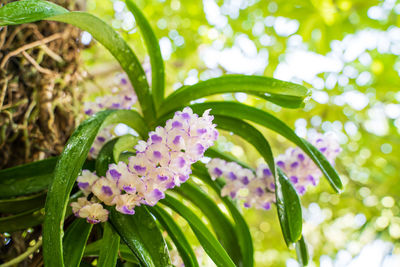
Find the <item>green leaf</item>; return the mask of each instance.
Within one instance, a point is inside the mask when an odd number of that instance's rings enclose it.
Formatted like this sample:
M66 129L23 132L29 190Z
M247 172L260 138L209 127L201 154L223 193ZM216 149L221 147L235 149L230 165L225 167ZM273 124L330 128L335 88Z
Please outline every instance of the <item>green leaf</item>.
M127 246L126 244L119 244L119 254L123 260L125 260L132 263L139 264L139 262L135 255L132 252ZM102 246L102 239L97 241L96 241L87 245L85 249L84 256L85 257L94 257L99 255L100 254L100 250Z
M135 152L134 146L136 145L139 140L140 139L130 134L126 134L128 135L120 136L114 146L113 153L114 160L115 162L119 162L119 158L122 152Z
M185 86L177 90L166 98L160 110L160 114L164 115L188 103L193 100L212 95L225 93L242 92L258 96L268 94L268 101L277 98L276 104L288 107L298 107L297 105L300 99L303 100L310 92L304 87L300 85L271 78L262 76L230 75L220 77L211 79L189 86ZM294 103L291 102L293 99Z
M40 1L39 6L37 0L25 0L8 4L1 8L0 9L0 26L15 25L25 23L34 22L40 20L45 19L49 17L61 14L68 12L69 11L62 7L50 2Z
M75 266L79 266L81 260L84 253L85 247L89 236L93 226L92 224L87 223L85 219L76 218L68 228L66 232L63 240L64 254L64 262L65 266L69 266L73 267Z
M138 7L134 3L132 0L126 0L127 7L133 14L135 18L137 24L140 29L145 41L147 49L149 54L151 66L152 82L152 93L156 108L160 108L159 107L164 98L165 76L165 72L164 65L159 44L158 40L148 21Z
M297 242L301 238L302 226L302 212L301 207L300 200L295 188L293 186L288 180L285 174L278 168L278 176L275 180L275 188L276 202L279 220L284 238L287 245Z
M271 148L268 142L264 137L261 132L259 132L256 128L249 124L239 119L237 119L232 117L216 115L215 114L213 122L216 123L218 128L228 131L232 132L247 141L254 146L264 159L270 168L272 173L275 174L275 165L273 156Z
M223 202L229 211L235 223L235 230L239 241L239 245L241 249L243 257L243 266L248 267L254 266L254 258L253 244L250 231L248 225L235 204L230 198L226 197L221 197ZM212 180L208 173L207 169L203 163L198 162L192 165L193 174L200 179L205 183L211 187L220 197L221 193L222 186Z
M119 161L120 154L124 151L130 150L133 151L133 148L139 139L131 135L125 135L123 136L117 137L105 143L99 152L96 161L96 173L100 176L105 176L108 169L109 164L116 163Z
M169 237L171 238L175 245L182 259L185 266L188 267L195 266L199 266L196 256L189 242L179 226L176 223L172 217L164 210L157 206L149 207L150 212L156 217L159 222L168 233Z
M18 198L4 199L0 200L0 213L20 213L25 211L34 209L38 207L44 207L44 205L46 197L46 192L40 192L40 193L32 195L19 197Z
M233 156L220 151L216 149L211 147L212 148L208 148L205 152L205 156L208 157L215 158L219 158L229 162L235 162L241 166L248 169L252 169L251 168L247 163L240 161L236 158Z
M302 266L307 266L309 261L309 256L307 246L303 235L300 240L296 242L296 252L299 264Z
M343 187L343 186L339 176L336 171L321 152L310 144L305 140L297 136L295 132L283 122L271 114L259 109L235 102L207 102L205 103L190 105L195 112L200 113L208 109L212 109L211 114L233 117L254 122L272 130L283 136L297 145L310 157L321 170L334 190L339 193Z
M6 198L34 193L42 190L46 188L52 179L53 170L58 158L53 157L44 160L18 166L11 168L5 169L0 171L0 198Z
M75 182L95 137L100 129L110 124L121 123L126 124L140 133L144 124L143 120L139 114L132 110L106 110L98 113L91 117L80 125L71 136L58 160L54 173L54 177L47 196L45 208L46 214L43 231L43 249L45 266L63 266L63 251L61 238L63 235L63 224L69 196Z
M0 198L7 198L20 196L38 192L47 189L53 178L53 174L58 158L59 157L54 157L26 164L0 171ZM86 160L83 167L85 169L94 170L94 160Z
M200 209L210 222L213 229L216 234L218 239L236 265L241 267L242 263L242 257L235 230L231 222L221 211L218 207L216 203L211 198L195 185L189 181L174 189L174 190L187 199L191 201L194 205Z
M103 145L103 146L100 150L96 159L96 165L95 163L96 169L96 174L99 176L105 176L108 169L108 165L114 163L115 163L115 161L113 155L113 151L115 143L118 141L118 138L113 138L115 139L110 140Z
M162 266L170 266L170 260L166 243L158 227L154 218L150 213L145 206L140 206L135 208L135 215L128 215L120 213L113 208L110 209L110 222L117 232L139 260L142 266L151 266L155 267Z
M118 235L110 224L111 223L105 222L104 227L103 236L100 251L97 266L102 267L104 267L115 266L118 258L118 253L119 249L120 239L119 235Z
M179 201L172 197L168 195L166 195L165 199L160 200L161 203L167 206L182 216L189 224L194 233L206 252L214 262L218 266L235 266L235 265L225 250L214 236L210 231L198 217L188 208Z
M39 208L35 208L34 210L27 211L22 213L10 216L0 218L0 233L6 232L10 233L21 230L27 229L27 228L36 226L42 223L44 219L44 214L43 209Z
M153 122L155 118L155 110L153 101L144 71L138 59L130 47L114 29L98 18L90 14L83 12L70 12L52 3L40 0L24 0L9 3L0 9L0 14L6 15L5 19L0 20L3 26L32 22L44 19L68 23L88 32L99 42L117 59L128 76L137 95L142 111L147 122ZM14 13L16 16L14 20Z

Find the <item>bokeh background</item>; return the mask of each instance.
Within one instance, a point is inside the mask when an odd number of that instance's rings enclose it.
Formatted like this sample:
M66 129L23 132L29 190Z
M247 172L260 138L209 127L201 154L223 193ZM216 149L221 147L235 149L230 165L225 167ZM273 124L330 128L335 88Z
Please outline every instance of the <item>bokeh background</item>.
M304 221L304 235L308 243L312 259L310 266L400 266L400 207L399 202L400 134L400 27L400 2L393 0L378 1L372 0L299 0L295 1L279 0L186 0L135 0L144 12L159 38L167 74L167 93L185 84L190 84L227 73L237 73L263 75L303 84L313 91L303 110L284 109L275 105L241 93L211 97L215 99L235 100L267 110L282 119L304 138L310 131L335 132L344 150L335 163L345 185L345 189L341 195L336 195L323 178L317 187L309 190L302 198ZM250 226L255 245L256 266L297 266L295 252L286 248L279 227L276 210L266 211L245 210L244 214ZM120 71L118 65L106 51L92 40L90 34L82 32L81 41L88 46L83 55L87 80L84 85L88 100L110 90L116 72ZM117 29L130 43L141 60L146 61L146 51L132 15L126 10L124 2L116 0L88 0L87 6L88 11L100 17ZM226 133L218 142L217 147L255 166L261 160L254 148ZM270 132L261 129L272 144L276 156L292 144Z

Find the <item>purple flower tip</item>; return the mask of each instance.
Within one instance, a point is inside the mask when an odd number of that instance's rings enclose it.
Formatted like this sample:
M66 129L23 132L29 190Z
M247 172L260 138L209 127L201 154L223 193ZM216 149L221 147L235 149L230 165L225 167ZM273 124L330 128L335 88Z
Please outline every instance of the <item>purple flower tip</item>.
M131 215L135 214L135 213L134 209L130 209L126 206L123 206L121 212L122 210L122 213Z
M244 185L248 185L249 183L250 182L248 177L246 176L245 175L242 179L242 182Z
M285 167L285 163L282 161L278 161L277 164L279 167L284 168Z
M165 181L168 180L168 177L163 175L158 175L158 179L161 181Z
M271 169L266 168L264 169L263 170L263 174L266 176L271 176L272 174L270 170Z
M153 142L154 143L158 143L162 141L162 137L161 137L157 135L153 135L152 134L151 139Z
M294 184L298 183L298 177L296 176L291 176L290 179Z
M196 145L197 151L197 152L199 155L204 153L205 149L203 145L202 144L198 144Z
M190 115L188 113L184 112L183 114L182 112L182 117L186 120L190 119Z
M175 183L172 181L170 182L166 185L167 190L168 189L171 189L175 187Z
M89 185L89 183L87 182L78 182L78 186L82 189L86 189Z
M104 142L106 139L104 137L100 136L98 136L97 139L99 142Z
M175 128L181 128L182 127L182 123L178 121L174 121L172 124L172 127Z
M202 129L198 129L197 132L199 134L203 134L207 132L207 129L203 128Z
M299 155L297 156L300 161L303 161L305 158L304 154L300 153L301 154L297 154Z
M262 196L264 194L264 190L260 187L256 188L256 193L258 196Z
M154 189L152 192L155 198L159 200L163 198L164 198L164 193L162 192L158 189Z
M221 176L223 174L222 170L221 170L217 167L215 168L214 169L214 174L218 176Z
M99 220L87 218L87 222L92 224L96 224L100 222Z
M105 195L111 196L113 194L112 189L108 186L102 186L102 190Z
M311 175L308 175L307 179L315 186L316 186L316 182L315 178Z
M301 186L297 187L297 189L298 193L302 195L306 192L306 188L304 186Z
M182 136L179 135L175 136L175 137L173 141L173 144L177 145L178 144L179 144L181 137Z
M270 186L272 189L275 189L275 184L276 183L272 182L271 181Z
M268 202L264 204L263 207L265 210L269 210L271 207L271 206L270 202Z
M296 160L296 162L294 162L291 164L291 168L295 168L299 166L299 164Z
M136 189L135 187L128 186L124 185L126 186L123 186L123 190L129 193L133 193L137 190Z
M178 163L179 167L182 168L184 167L186 162L184 158L182 157L180 157Z
M154 151L153 153L154 157L158 159L162 158L162 154L158 151Z
M236 196L236 192L230 192L230 196L231 198L235 198Z
M111 169L110 171L109 169L109 172L113 179L119 179L121 177L121 173L120 173L116 170L115 169Z
M180 181L184 182L188 180L189 179L189 175L180 175L179 178Z
M249 203L245 202L244 205L245 208L250 208L251 206Z
M237 178L237 177L233 172L229 172L228 177L230 180L236 180Z
M139 165L134 165L134 169L138 172L144 172L146 169L146 167L143 167Z

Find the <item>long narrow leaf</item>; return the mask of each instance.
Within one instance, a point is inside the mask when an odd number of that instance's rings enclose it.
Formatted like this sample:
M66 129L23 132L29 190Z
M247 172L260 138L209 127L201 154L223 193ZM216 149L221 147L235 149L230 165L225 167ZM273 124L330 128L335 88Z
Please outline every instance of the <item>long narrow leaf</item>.
M142 266L151 266L155 267L162 266L170 266L170 260L166 243L158 227L154 218L150 213L145 206L140 206L135 208L135 215L126 215L119 212L112 208L110 214L110 221L112 225L127 245L138 258Z
M152 122L155 117L155 110L153 101L144 71L137 57L129 46L114 29L95 16L84 12L70 12L63 8L49 2L40 0L24 0L9 3L0 9L0 13L4 18L0 16L0 26L12 25L37 21L46 19L68 23L78 27L88 32L106 48L110 51L113 56L118 60L121 66L127 74L136 92L144 115L148 122Z
M260 96L260 94L268 94L268 100L273 100L276 95L278 98L277 104L288 107L297 106L290 102L293 100L298 103L300 98L302 101L308 95L309 91L304 87L300 85L271 78L262 76L230 75L219 77L200 82L194 85L182 87L183 88L177 90L164 100L165 105L160 109L160 114L164 115L189 102L200 98L216 94L238 92L243 92Z
M275 188L276 202L279 220L284 238L287 245L297 242L301 238L302 224L302 213L300 201L299 197L294 187L289 181L284 173L278 168L278 175L275 180Z
M309 256L307 246L303 235L300 240L296 242L296 252L298 260L301 266L307 266L309 261Z
M143 120L139 114L131 109L129 112L122 110L107 110L96 114L81 124L68 140L64 150L60 156L54 172L54 177L47 196L45 209L46 213L43 232L43 243L44 261L47 266L63 266L63 251L61 239L63 235L63 224L69 196L78 174L83 164L95 137L101 128L113 123L124 122L137 131L143 126Z
M219 158L229 162L233 162L233 161L237 163L241 166L245 168L251 169L251 168L247 163L240 161L236 158L235 157L228 154L220 151L214 148L210 148L206 150L205 155L205 156L213 158Z
M102 267L104 267L115 266L118 258L118 253L119 249L120 239L119 235L118 235L110 224L111 223L105 223L104 228L102 241L100 250L99 255L97 266Z
M56 163L58 158L54 157L44 160L27 164L6 169L0 171L0 198L6 198L28 194L37 192L46 188L52 179L52 174Z
M39 192L47 189L53 178L53 174L58 158L59 157L54 157L7 169L0 171L0 198L7 198L20 196ZM83 166L84 169L94 170L94 160L86 160Z
M295 132L283 122L274 116L265 111L242 104L234 102L208 102L204 103L191 105L192 109L197 112L200 113L207 109L212 109L211 113L221 115L238 118L251 121L261 125L274 131L283 136L297 145L310 157L321 170L334 190L339 193L343 187L343 186L339 176L336 171L321 152L303 139L297 136Z
M187 182L176 188L174 190L189 200L202 211L202 213L206 216L210 223L219 240L237 266L242 266L242 257L235 230L231 222L221 211L216 204L213 199L212 199L200 189L190 182Z
M164 200L163 198L160 202L173 210L182 216L189 224L194 233L199 241L202 245L204 249L217 266L225 266L227 267L235 265L225 250L214 236L199 218L188 208L179 201L172 197L167 194Z
M156 108L159 107L164 97L165 78L165 74L164 65L159 44L157 38L150 25L148 21L138 7L134 3L132 0L126 0L127 8L134 14L135 18L137 24L140 29L147 47L150 59L151 66L152 82L152 93Z
M125 260L132 263L139 264L139 261L133 253L128 247L126 244L122 243L120 244L119 245L119 254L121 257L121 259ZM101 239L87 245L84 252L84 257L95 257L99 256L100 252L100 250L102 247L102 239Z
M79 266L81 260L84 253L85 247L93 225L88 223L87 223L85 219L77 218L73 222L68 228L66 232L65 236L63 240L64 254L64 262L65 266L70 266L72 267Z
M228 131L232 132L241 137L247 141L254 146L264 159L270 168L272 173L275 174L275 165L273 156L271 148L268 142L260 132L256 128L249 124L239 119L237 119L232 117L216 115L214 117L214 123L216 123L218 128Z
M194 267L199 266L196 256L186 237L180 228L176 223L172 217L164 210L157 206L149 207L149 209L168 233L169 237L171 238L175 245L184 263L185 267L189 267L193 266Z
M246 222L238 209L231 199L227 197L220 197L229 211L235 223L235 229L243 257L243 266L248 267L246 266L252 267L254 264L254 258L253 244L250 231L248 226ZM221 186L213 181L209 175L207 170L203 163L198 162L192 165L193 174L200 179L205 183L211 187L218 195L221 195Z
M6 232L11 233L20 230L28 229L27 228L36 226L42 223L44 219L44 214L43 209L39 208L40 209L36 208L33 210L27 211L22 213L10 216L0 218L0 231L1 233Z
M19 213L39 207L44 207L46 196L46 192L42 192L37 194L26 196L16 198L6 199L0 200L0 213L13 213L11 214Z

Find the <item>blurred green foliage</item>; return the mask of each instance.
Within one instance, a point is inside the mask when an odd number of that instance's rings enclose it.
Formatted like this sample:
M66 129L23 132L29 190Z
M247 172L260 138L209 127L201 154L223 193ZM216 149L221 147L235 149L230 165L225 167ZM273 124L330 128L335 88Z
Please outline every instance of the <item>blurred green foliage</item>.
M345 250L355 257L364 245L378 238L394 242L393 253L400 254L400 244L395 242L400 238L399 173L400 159L398 151L400 146L400 94L399 90L400 56L400 4L395 1L333 0L268 1L198 0L194 1L162 0L135 1L146 15L160 40L163 56L166 61L167 93L183 84L188 84L230 72L265 75L302 83L315 90L303 110L283 109L275 105L242 94L215 96L210 99L233 99L271 111L303 136L311 128L321 132L334 131L339 137L343 150L337 161L337 167L346 187L342 195L336 195L325 180L302 196L305 217L304 234L308 242L313 262L318 265L321 255L327 255L334 259L338 251ZM245 216L251 227L256 249L255 259L257 266L284 266L288 258L295 258L295 252L286 249L280 230L275 210L267 211L244 210ZM89 0L87 4L88 11L97 15L118 29L131 44L141 60L145 60L146 52L139 32L122 2L106 0ZM102 47L93 46L83 54L89 73L102 73L98 80L108 80L116 64ZM260 157L253 148L227 133L219 141L218 148L229 152L254 166ZM275 149L282 152L291 144L271 133L263 130Z

